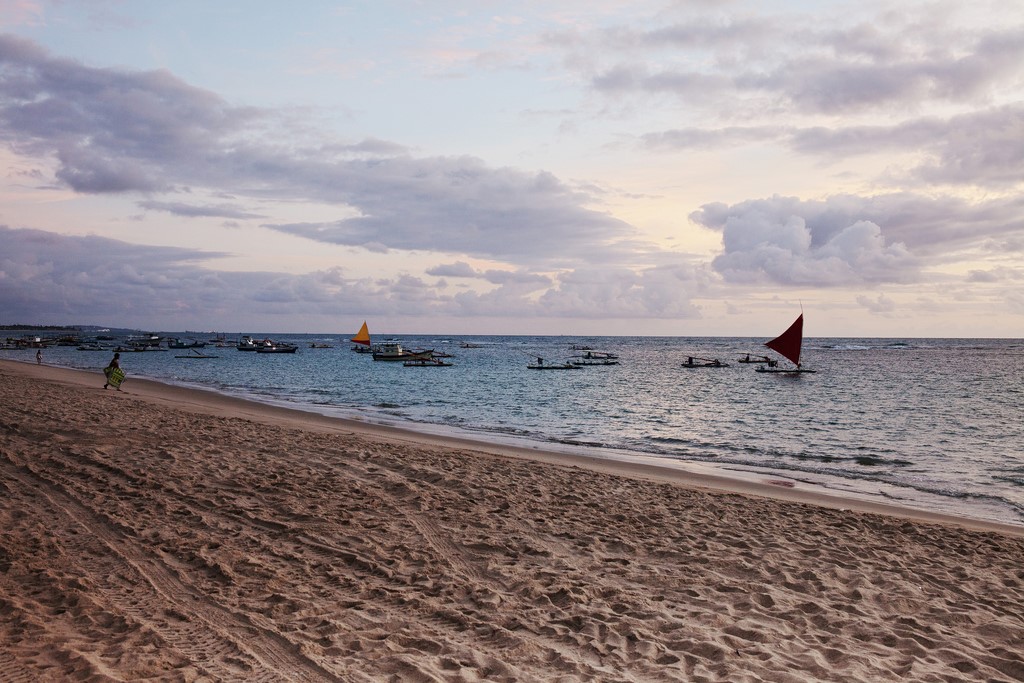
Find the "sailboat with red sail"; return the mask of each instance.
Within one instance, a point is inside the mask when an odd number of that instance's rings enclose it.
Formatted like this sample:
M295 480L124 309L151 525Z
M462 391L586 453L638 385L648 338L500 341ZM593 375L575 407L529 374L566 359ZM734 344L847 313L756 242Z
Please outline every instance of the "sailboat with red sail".
M765 343L765 346L775 351L794 364L795 368L779 367L777 361L767 363L756 368L757 372L784 373L788 374L803 373L815 373L815 370L801 368L800 359L802 345L803 323L803 312L798 317L787 330L777 337Z

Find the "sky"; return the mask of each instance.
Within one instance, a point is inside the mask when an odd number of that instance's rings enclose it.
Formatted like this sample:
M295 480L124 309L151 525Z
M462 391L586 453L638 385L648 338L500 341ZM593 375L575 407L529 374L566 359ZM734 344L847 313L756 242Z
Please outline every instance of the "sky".
M0 0L0 324L78 324L165 330L354 334L365 319L372 333L776 336L803 310L806 337L1024 337L1024 10L1018 0L962 2L608 0L341 2Z

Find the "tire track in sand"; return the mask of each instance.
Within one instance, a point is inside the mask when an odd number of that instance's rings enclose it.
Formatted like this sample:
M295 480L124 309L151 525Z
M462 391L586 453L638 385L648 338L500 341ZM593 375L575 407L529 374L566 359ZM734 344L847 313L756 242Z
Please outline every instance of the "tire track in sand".
M179 651L220 679L237 679L249 660L257 665L253 670L244 672L245 680L333 681L336 676L302 654L295 645L279 634L257 625L248 616L232 612L182 580L158 557L149 554L104 519L64 491L27 467L2 459L0 465L7 476L41 495L68 520L64 527L80 526L111 552L97 557L94 548L83 547L76 559L90 575L124 583L125 591L106 586L97 586L108 600L140 623L152 629ZM73 549L82 534L68 534L64 541ZM141 581L124 580L125 574L141 576Z

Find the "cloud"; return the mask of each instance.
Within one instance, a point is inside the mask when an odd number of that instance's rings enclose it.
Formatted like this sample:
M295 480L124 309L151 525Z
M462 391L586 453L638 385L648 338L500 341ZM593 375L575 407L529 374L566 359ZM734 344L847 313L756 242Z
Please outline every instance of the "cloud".
M217 217L237 219L260 219L266 216L245 211L233 205L225 204L197 206L176 202L162 202L150 200L138 202L139 207L147 210L164 212L183 217Z
M924 152L928 159L912 171L911 175L927 182L980 185L1010 185L1024 181L1024 166L1019 162L1024 156L1024 106L1016 104L942 119L927 117L887 126L850 126L831 129L816 127L793 132L790 145L797 151L830 157L905 151Z
M674 95L693 104L731 102L731 110L744 100L764 99L764 104L775 108L782 104L792 113L843 114L895 107L914 110L924 102L961 103L990 97L1001 80L1018 78L1024 70L1024 30L1019 26L993 28L985 32L957 31L954 26L942 27L924 22L910 12L905 18L892 13L869 24L848 28L793 29L777 17L750 17L730 23L700 16L646 32L624 27L602 30L589 41L576 41L612 64L598 68L589 79L594 90L618 96L631 92ZM569 63L590 64L591 60L576 59Z
M476 269L464 262L440 265L426 270L427 274L440 277L451 277L483 280L493 284L506 285L527 286L531 289L540 289L551 285L552 280L547 276L522 270L513 271L509 270L490 269L482 271Z
M871 283L911 281L916 278L921 263L902 242L887 240L879 224L873 220L856 198L846 197L826 202L803 202L795 198L774 197L728 206L721 204L706 205L691 215L691 219L706 227L722 231L724 252L713 260L713 266L727 281L739 283L767 282L797 286L845 286Z
M404 147L376 139L344 144L328 140L318 149L298 149L252 140L261 136L257 125L270 120L267 112L231 106L213 93L188 85L165 71L143 72L91 68L70 60L54 58L27 40L0 35L0 137L22 154L57 159L56 178L82 194L140 192L150 196L142 206L183 215L220 215L237 219L255 216L221 206L195 207L153 199L151 195L196 186L212 194L320 202L337 206L342 219L325 223L267 224L272 229L313 240L381 251L392 249L443 251L522 262L534 258L566 263L605 258L614 243L636 233L626 222L587 207L594 198L547 173L488 167L479 159L467 156L415 158L404 153Z
M520 262L537 259L569 263L595 256L618 240L632 234L635 229L619 219L581 206L588 198L548 173L529 173L509 168L491 169L473 157L419 159L399 158L321 168L321 174L346 201L360 210L360 215L330 223L307 223L267 225L282 232L328 243L371 248L378 244L390 249L441 251Z
M709 203L689 216L695 223L723 233L723 253L713 260L714 268L730 282L767 282L784 285L840 286L890 282L903 283L918 280L922 268L959 250L988 248L996 238L1007 244L1024 237L1024 198L1015 197L972 203L956 198L933 198L907 193L866 197L838 195L823 201L804 201L791 197L775 197L732 204Z
M869 311L876 314L885 314L894 312L896 308L895 302L887 297L883 294L879 294L876 299L872 299L864 295L860 295L856 297L856 302Z
M701 314L691 299L705 294L714 277L703 269L683 265L649 268L645 270L592 268L567 271L551 276L524 271L478 270L459 262L433 269L431 274L482 280L494 286L485 291L470 289L451 295L443 284L409 274L370 279L349 277L341 267L301 274L213 271L203 265L226 254L177 248L141 246L101 237L64 236L46 231L0 227L0 297L7 320L57 324L96 324L158 329L194 329L214 322L218 329L289 329L300 319L308 326L319 319L332 330L343 316L492 317L607 318L617 316L634 319L670 316L693 319Z
M231 107L215 94L188 85L166 71L134 72L111 69L93 69L67 59L53 58L28 40L0 34L0 137L22 154L56 157L59 164L56 177L74 190L85 193L102 193L136 191L149 192L169 189L176 178L166 172L167 166L176 164L190 168L220 146L230 133L255 116L255 111Z

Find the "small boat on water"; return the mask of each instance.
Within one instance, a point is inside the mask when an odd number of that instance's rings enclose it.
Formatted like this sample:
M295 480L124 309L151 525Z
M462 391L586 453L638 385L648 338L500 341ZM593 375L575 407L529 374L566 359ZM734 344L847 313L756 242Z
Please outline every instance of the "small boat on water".
M802 368L800 361L802 343L803 313L801 313L788 329L776 338L765 343L765 346L775 351L794 364L794 368L778 367L778 361L770 360L765 364L760 365L756 368L757 372L766 373L789 374L812 373L816 370Z
M183 341L177 338L168 339L168 349L180 349L203 348L206 346L206 342L196 340L188 341Z
M712 359L689 356L686 361L682 364L682 367L687 368L714 368L729 367L729 363L723 363L718 359Z
M177 355L176 354L175 358L186 359L208 359L219 358L215 355L210 355L200 352L193 348L189 354Z
M570 370L579 369L583 366L573 364L570 362L554 363L547 361L540 357L536 357L536 361L527 365L527 369L542 370Z
M255 339L249 336L244 336L237 342L236 347L238 351L256 351L258 344Z
M747 364L763 364L768 363L772 360L767 356L753 356L748 353L744 357L737 360L737 362Z
M333 345L325 343L321 343L311 342L308 348L319 349L328 349L333 348Z
M269 354L296 353L298 348L296 345L290 344L283 342L275 342L269 339L265 339L256 345L256 353L261 354Z
M354 344L352 351L359 353L371 353L373 352L370 335L368 331L368 326L366 321L364 321L360 329L354 337L349 340Z
M421 358L403 361L403 365L406 367L449 367L454 365L439 358L431 358Z
M569 360L571 364L582 367L587 366L607 366L619 364L618 356L612 353L592 350L586 350L584 353Z
M372 347L372 356L374 361L401 361L427 359L433 358L433 350L408 350L403 348L399 342L390 341L377 344Z

